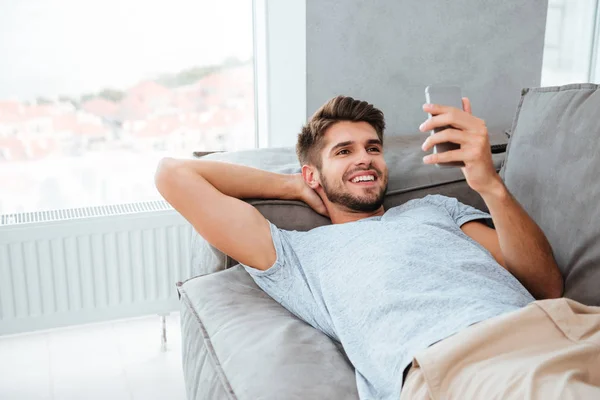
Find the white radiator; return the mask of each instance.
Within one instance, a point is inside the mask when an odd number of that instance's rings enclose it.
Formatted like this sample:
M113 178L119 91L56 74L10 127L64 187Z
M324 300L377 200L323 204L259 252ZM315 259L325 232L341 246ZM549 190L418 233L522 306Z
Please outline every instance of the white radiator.
M163 200L131 204L7 215L0 216L0 335L155 313L168 313L178 308L176 282L189 278L191 273L189 244L192 231L191 225Z

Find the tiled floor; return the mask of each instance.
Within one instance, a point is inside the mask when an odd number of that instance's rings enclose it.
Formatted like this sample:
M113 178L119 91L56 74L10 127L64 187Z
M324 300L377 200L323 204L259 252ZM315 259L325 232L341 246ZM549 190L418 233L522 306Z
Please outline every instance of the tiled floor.
M160 344L161 326L160 317L154 316L67 328L37 333L0 337L0 400L41 399L66 400L90 400L185 399L185 394L181 364L181 339L178 313L173 313L167 317L167 350L162 353Z

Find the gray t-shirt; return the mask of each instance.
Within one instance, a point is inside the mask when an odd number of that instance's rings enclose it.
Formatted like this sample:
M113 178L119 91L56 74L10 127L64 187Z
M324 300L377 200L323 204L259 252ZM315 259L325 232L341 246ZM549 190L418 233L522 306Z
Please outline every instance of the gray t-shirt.
M259 286L274 299L298 317L341 343L356 372L358 391L361 399L398 399L402 388L403 371L417 352L480 321L523 307L535 300L515 277L497 263L486 249L461 231L460 225L473 220L490 218L490 215L445 196L430 195L387 210L383 216L371 217L354 222L320 227L306 232L280 230L271 223L271 232L277 256L275 264L265 272L244 266Z

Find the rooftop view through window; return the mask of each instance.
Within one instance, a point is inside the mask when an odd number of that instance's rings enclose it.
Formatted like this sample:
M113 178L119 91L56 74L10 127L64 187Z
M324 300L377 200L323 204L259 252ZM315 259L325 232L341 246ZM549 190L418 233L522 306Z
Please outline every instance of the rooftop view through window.
M121 203L157 199L159 195L154 188L153 177L157 161L164 156L190 157L193 151L235 150L255 147L252 2L244 0L208 1L178 0L151 2L139 0L99 0L81 2L74 0L17 0L0 3L0 169L0 213L20 212Z

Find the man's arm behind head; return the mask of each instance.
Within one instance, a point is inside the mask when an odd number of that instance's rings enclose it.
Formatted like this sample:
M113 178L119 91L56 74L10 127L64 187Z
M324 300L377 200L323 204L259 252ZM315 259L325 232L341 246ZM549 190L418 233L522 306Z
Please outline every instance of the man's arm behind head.
M247 198L293 198L297 186L289 176L262 171L254 168L219 162L199 160L179 160L168 158L161 160L155 175L156 187L164 198L184 217L189 221L200 235L212 245L229 256L242 263L264 271L272 266L277 258L272 240L269 223L256 208L240 199Z

